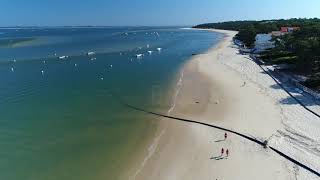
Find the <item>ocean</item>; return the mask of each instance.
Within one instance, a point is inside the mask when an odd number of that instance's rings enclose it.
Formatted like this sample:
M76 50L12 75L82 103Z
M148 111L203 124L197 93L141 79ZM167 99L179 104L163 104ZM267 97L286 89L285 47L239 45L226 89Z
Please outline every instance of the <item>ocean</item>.
M11 180L37 180L69 180L73 179L82 180L119 179L130 163L146 144L146 139L154 137L158 123L157 118L126 108L119 100L132 105L166 114L172 105L179 78L179 71L183 65L192 55L204 52L221 40L223 35L213 32L184 29L177 27L76 27L38 28L0 28L0 179Z

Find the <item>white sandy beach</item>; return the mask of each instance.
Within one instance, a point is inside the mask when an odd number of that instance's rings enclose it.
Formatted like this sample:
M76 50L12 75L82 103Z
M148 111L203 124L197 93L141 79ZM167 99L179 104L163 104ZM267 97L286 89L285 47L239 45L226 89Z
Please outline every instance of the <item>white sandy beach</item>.
M195 56L182 68L183 76L180 90L173 110L170 115L199 121L228 128L256 138L262 140L270 138L269 144L319 172L320 168L320 119L304 109L298 103L283 103L283 99L290 100L290 96L284 91L246 55L239 55L237 47L232 44L232 38L237 32L230 31L214 30L226 35L219 45L210 49L207 53ZM224 132L219 130L198 125L164 119L160 135L157 140L157 144L153 146L153 153L144 163L142 168L134 175L134 179L141 180L186 180L190 179L247 180L287 180L296 179L307 180L318 179L320 178L303 169L298 167L269 149L265 149L252 142L230 133L226 141L214 142L223 139ZM221 148L229 149L230 153L229 157L218 160L212 158L220 155ZM316 111L320 112L319 105L309 105Z

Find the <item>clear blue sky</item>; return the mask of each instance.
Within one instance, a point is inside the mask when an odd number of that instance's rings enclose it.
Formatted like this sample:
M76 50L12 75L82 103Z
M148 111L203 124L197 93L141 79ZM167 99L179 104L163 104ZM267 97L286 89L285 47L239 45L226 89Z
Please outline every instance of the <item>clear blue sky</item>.
M77 25L131 25L191 25L208 22L214 22L232 20L255 20L281 18L306 17L316 17L320 18L320 0L267 0L263 1L257 0L29 0L0 0L0 26L14 26L18 25L27 26L34 25L38 26Z

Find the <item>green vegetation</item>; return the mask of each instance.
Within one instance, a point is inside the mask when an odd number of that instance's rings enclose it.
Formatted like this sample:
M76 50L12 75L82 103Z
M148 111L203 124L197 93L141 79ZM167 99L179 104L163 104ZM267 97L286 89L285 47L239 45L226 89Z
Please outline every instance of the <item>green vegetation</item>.
M265 62L268 64L290 64L294 65L297 61L297 56L291 52L287 51L284 51L280 49L276 48L275 48L268 51L262 52L260 54L260 58Z
M303 83L305 86L318 90L320 89L320 73L315 73L317 74L312 75L307 81Z
M303 74L308 76L310 78L304 84L312 88L320 88L320 19L315 18L313 19L303 19L275 20L253 21L239 21L216 23L204 24L193 27L196 28L210 28L230 30L234 30L239 31L235 38L243 42L248 47L253 47L255 41L254 37L258 34L263 33L269 33L272 31L279 31L283 27L300 27L300 29L293 32L278 37L274 37L272 41L275 41L275 48L269 50L260 54L261 58L267 63L272 64L292 64L292 71Z
M278 20L273 20L251 21L235 21L216 23L210 23L194 26L194 28L201 28L208 29L212 28L219 29L232 30L239 31L239 33L237 37L239 40L243 40L243 43L248 47L252 47L254 42L255 41L251 38L254 36L254 38L256 34L264 34L269 33L272 31L279 31L281 27L286 26L306 27L314 25L320 24L320 19L315 18L313 19L290 19L286 20L282 19Z
M245 28L240 29L238 34L236 35L236 39L240 40L240 41L244 42L247 47L252 47L254 45L255 39L257 32L257 31L253 25L251 24L249 25Z

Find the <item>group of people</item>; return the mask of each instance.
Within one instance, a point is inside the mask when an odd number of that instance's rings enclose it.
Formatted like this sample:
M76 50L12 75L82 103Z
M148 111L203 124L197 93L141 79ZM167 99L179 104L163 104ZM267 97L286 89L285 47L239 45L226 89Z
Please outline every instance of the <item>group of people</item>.
M230 156L229 155L229 149L226 149L226 151L223 147L221 150L221 156L224 156L224 153L226 153L226 157ZM228 136L226 132L224 135L224 140L227 140L227 136Z
M229 155L229 149L226 149L225 153L226 151L226 157L230 156ZM225 155L224 154L224 148L222 148L221 151L221 156Z

